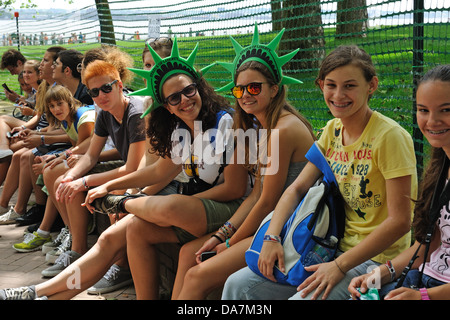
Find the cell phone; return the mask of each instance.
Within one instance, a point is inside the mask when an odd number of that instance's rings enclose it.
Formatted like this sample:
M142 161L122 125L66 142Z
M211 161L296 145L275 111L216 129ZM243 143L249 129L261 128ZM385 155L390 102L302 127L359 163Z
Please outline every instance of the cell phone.
M217 252L213 251L209 252L203 252L200 257L200 259L202 262L205 261L210 258L216 255Z
M12 90L10 90L6 83L3 83L2 85L4 88L6 90L11 93L12 93Z
M7 138L17 137L19 133L20 132L14 132L12 135L12 133L8 131L6 134Z

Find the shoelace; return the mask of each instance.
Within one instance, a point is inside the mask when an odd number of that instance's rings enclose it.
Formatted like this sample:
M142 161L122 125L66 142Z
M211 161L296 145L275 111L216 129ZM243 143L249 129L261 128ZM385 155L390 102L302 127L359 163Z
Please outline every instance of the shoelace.
M22 287L20 288L4 289L6 298L6 300L20 300L18 299L25 300L32 300L36 297L32 289L28 287Z
M62 243L66 236L67 236L68 232L68 228L64 227L66 228L63 228L54 241L56 243Z
M120 271L120 267L113 265L107 272L104 276L105 279L109 281L109 280L113 280L117 279Z
M28 244L32 241L35 237L34 233L28 233L24 235L24 239L23 243Z
M65 267L69 266L71 263L71 258L72 258L69 253L70 252L65 252L61 254L60 254L58 258L55 261L55 265L60 264L61 264Z

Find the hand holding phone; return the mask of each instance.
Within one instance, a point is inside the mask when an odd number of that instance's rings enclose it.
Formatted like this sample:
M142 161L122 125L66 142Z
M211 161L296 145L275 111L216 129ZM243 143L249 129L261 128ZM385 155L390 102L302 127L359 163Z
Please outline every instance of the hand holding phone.
M12 90L10 90L6 83L3 83L2 85L6 91L9 91L7 92L12 93Z
M205 252L201 253L201 254L200 258L201 262L205 261L210 258L217 254L217 252L213 251L209 251L211 252Z

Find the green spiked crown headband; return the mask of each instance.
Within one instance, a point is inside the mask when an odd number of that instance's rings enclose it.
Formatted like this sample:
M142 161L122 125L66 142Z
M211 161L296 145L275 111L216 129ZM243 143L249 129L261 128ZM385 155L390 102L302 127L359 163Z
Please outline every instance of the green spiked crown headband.
M171 53L169 57L162 59L149 44L148 47L155 63L155 64L151 70L143 70L130 68L130 70L147 80L147 87L131 93L129 95L147 96L151 96L153 100L152 105L145 111L141 117L145 116L152 111L161 106L165 103L162 93L162 87L165 81L171 76L175 74L182 73L196 79L200 78L202 73L207 71L212 65L206 67L201 70L199 74L194 67L194 63L196 56L198 47L198 43L187 59L180 57L176 38L175 36Z
M284 33L285 29L284 29L267 45L259 44L259 35L257 25L255 22L254 32L251 45L243 48L234 38L230 36L232 44L236 53L236 57L232 63L220 62L215 62L222 66L230 72L233 78L232 82L217 90L218 92L229 91L234 87L234 77L241 65L249 61L258 61L268 68L281 88L283 84L300 84L303 82L294 78L283 75L282 70L282 66L292 59L297 53L299 49L294 50L294 51L281 57L278 56L275 51Z

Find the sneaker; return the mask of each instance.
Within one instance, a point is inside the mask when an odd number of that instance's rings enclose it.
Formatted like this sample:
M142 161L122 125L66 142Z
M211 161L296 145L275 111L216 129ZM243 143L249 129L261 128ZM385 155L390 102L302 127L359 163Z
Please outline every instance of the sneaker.
M41 222L44 216L45 210L45 205L34 204L24 215L23 215L16 219L16 223L20 226L30 225Z
M22 243L17 243L13 245L13 248L19 252L30 252L38 250L46 243L51 241L52 239L50 235L47 237L42 237L37 233L39 232L32 232L34 233L29 233L25 235L24 240Z
M6 207L0 206L0 215L1 215L8 212L10 209L10 207L8 206Z
M14 288L8 289L4 289L0 290L0 300L33 300L37 298L34 286L26 286L24 287Z
M94 208L94 212L105 214L114 214L118 215L120 213L128 213L124 209L123 204L125 200L141 197L146 195L144 194L132 194L120 195L108 194L101 198L97 198L91 203Z
M16 224L16 218L20 217L20 215L16 212L15 211L13 207L11 206L8 212L7 212L0 216L0 225Z
M68 227L64 227L53 241L47 242L42 246L42 250L43 254L46 254L51 251L55 249L62 244L63 241L69 232L69 231Z
M42 276L47 277L53 277L57 275L61 272L68 266L79 258L81 257L81 255L74 251L70 250L61 254L56 260L54 265L46 269L41 272Z
M70 233L71 232L69 232L62 241L60 245L56 248L46 253L46 258L45 260L50 263L55 263L55 262L60 255L70 250L71 249L72 241L72 237Z
M115 264L113 264L103 277L102 279L98 281L95 285L87 289L87 294L99 294L108 293L119 289L133 283L133 281L130 270L126 270Z

